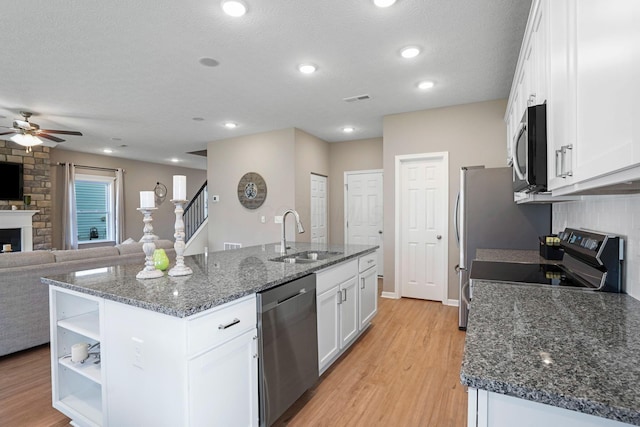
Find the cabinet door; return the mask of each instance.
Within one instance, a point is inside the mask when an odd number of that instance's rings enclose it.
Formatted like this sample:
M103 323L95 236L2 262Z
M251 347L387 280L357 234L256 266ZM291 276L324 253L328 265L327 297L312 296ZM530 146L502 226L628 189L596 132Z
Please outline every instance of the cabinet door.
M548 145L547 149L548 165L548 188L552 190L574 183L572 174L575 154L578 149L576 138L577 133L576 110L577 106L576 89L576 0L566 1L551 1L547 3L549 11L548 18L549 74L547 112Z
M316 299L317 307L318 354L319 370L321 374L325 368L328 367L329 363L340 351L339 321L339 300L341 293L337 285L318 295Z
M360 274L359 282L359 328L361 330L368 325L377 312L377 271L375 266Z
M576 10L577 28L577 139L580 145L575 158L575 181L582 181L637 164L640 160L637 147L634 156L633 129L637 124L637 117L633 117L633 110L639 94L632 90L633 85L638 76L634 75L633 62L634 45L640 43L632 35L638 25L637 0L618 0L614 2L600 1L578 1Z
M259 422L258 397L257 345L255 338L258 332L254 329L213 349L206 353L189 361L188 366L189 388L189 426L257 426Z
M340 287L342 298L340 306L340 330L341 348L345 347L349 342L355 338L358 332L358 306L357 301L358 297L357 276L342 283Z

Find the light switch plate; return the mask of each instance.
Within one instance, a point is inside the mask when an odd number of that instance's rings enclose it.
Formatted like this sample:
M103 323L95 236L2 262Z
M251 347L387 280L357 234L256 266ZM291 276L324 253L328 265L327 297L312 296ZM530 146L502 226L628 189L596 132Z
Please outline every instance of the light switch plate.
M274 218L274 222L277 224L281 224L283 221L283 216L275 216Z
M219 202L219 195L212 195L212 202L216 203Z

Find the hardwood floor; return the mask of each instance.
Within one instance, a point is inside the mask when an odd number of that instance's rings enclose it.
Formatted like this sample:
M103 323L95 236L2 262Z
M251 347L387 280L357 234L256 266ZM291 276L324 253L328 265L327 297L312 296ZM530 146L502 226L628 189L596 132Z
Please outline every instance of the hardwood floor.
M465 333L457 329L457 308L445 306L438 302L409 299L392 300L380 298L379 311L370 328L348 352L323 375L317 385L306 393L276 422L276 426L413 426L462 427L466 425L467 394L464 387L460 384L459 375L464 345Z
M50 351L48 344L9 355L0 357L0 426L7 427L56 426L69 426L69 419L52 407L51 386Z
M307 392L276 422L277 426L297 427L302 426L413 426L462 427L466 425L466 392L458 380L464 344L464 332L457 330L457 309L434 302L408 299L392 300L380 298L378 314L372 325L352 348L323 375L315 387ZM0 358L0 427L44 426L67 426L69 419L51 407L49 346L42 346L37 348Z

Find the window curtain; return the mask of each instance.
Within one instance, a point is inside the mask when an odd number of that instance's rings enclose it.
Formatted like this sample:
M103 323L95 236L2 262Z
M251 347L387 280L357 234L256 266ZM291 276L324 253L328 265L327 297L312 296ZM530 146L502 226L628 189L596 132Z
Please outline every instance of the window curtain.
M63 234L62 249L78 249L78 237L75 192L75 165L72 163L66 163L64 166L64 177L63 210Z
M115 173L115 243L119 244L126 239L124 237L125 229L125 222L124 199L124 181L123 177L124 169L118 168Z

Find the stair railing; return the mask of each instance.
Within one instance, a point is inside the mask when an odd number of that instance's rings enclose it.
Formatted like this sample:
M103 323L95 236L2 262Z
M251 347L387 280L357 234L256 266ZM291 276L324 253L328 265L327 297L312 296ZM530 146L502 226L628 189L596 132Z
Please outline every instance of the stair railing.
M187 242L195 233L208 217L208 206L207 202L208 198L208 192L207 181L205 181L196 194L186 207L183 214L183 218L185 226L185 242Z

